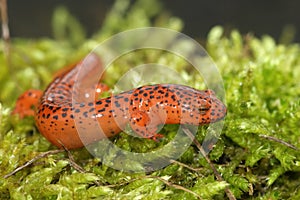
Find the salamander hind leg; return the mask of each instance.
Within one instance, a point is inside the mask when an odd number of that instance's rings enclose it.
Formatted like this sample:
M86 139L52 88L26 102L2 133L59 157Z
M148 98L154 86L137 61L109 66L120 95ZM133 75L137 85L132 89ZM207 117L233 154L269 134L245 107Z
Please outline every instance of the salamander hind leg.
M131 113L130 118L130 122L129 120L130 126L135 133L144 138L147 138L152 139L156 141L160 138L164 137L163 136L162 134L157 134L157 127L160 123L159 121L152 117L150 117L148 113L141 111L138 111Z

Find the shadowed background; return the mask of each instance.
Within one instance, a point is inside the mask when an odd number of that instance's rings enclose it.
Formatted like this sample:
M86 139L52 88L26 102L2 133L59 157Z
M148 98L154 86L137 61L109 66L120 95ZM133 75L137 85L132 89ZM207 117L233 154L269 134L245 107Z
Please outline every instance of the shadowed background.
M183 32L193 37L205 38L209 30L216 25L221 25L228 28L236 28L243 33L251 32L258 36L265 34L271 35L278 41L283 31L288 31L291 35L295 34L293 41L300 42L300 14L299 16L300 1L294 0L284 1L286 0L267 0L263 1L259 0L246 1L234 0L221 1L215 0L206 1L202 0L191 0L187 1L177 0L162 0L161 2L165 11L182 19L185 25ZM63 5L76 17L85 28L88 35L90 35L100 28L106 14L115 1L109 0L89 0L85 1L75 0L28 0L24 1L14 0L8 0L9 25L11 30L12 37L33 37L52 36L51 20L54 9L58 6Z

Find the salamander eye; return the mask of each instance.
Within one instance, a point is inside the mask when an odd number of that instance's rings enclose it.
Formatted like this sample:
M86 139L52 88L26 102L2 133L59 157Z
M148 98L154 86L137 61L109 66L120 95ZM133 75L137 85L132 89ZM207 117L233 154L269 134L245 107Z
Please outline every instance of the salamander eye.
M198 102L198 109L199 113L204 115L205 113L206 115L207 111L211 108L211 104L205 99L200 99Z
M207 113L207 112L210 108L210 107L205 105L201 105L198 109L199 113L203 115Z

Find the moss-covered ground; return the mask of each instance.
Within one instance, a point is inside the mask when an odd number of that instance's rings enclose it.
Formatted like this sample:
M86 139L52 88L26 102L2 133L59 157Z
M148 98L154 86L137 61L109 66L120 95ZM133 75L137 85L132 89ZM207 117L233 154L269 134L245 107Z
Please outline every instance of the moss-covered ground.
M19 119L10 113L19 94L30 88L44 89L51 80L55 72L63 67L80 59L99 43L113 34L126 29L147 26L160 26L180 31L183 24L180 19L161 13L161 7L157 1L139 1L129 8L129 1L116 1L115 5L107 16L103 26L92 37L86 38L82 26L63 8L58 8L53 17L53 27L55 38L28 39L12 38L10 60L5 57L4 51L0 52L0 199L143 199L226 199L225 188L229 187L237 199L259 199L263 200L290 199L300 199L300 62L300 45L291 43L280 44L267 35L257 39L253 34L241 35L236 29L225 34L222 27L214 27L208 35L204 46L217 65L224 82L228 112L222 132L213 150L208 156L224 179L222 182L217 181L212 170L204 158L200 158L198 149L192 144L179 160L160 170L149 173L127 173L115 170L104 165L97 158L93 158L85 149L71 150L74 160L87 172L79 173L70 163L67 153L63 152L42 158L8 178L3 177L41 153L55 149L37 130L32 118ZM149 151L158 146L156 142L132 138L123 133L111 140L122 148L144 151ZM176 60L172 56L161 54L154 54L150 51L147 59L159 56L164 63L173 66L185 76L191 86L198 87L194 73L189 73L179 66L183 65L181 59ZM111 86L122 73L121 67L135 65L134 61L123 62L116 63L104 81ZM204 137L204 128L198 131L197 139L201 142ZM137 59L145 58L146 52L137 52ZM166 126L163 131L167 133L173 131L173 126ZM5 45L1 42L1 49Z

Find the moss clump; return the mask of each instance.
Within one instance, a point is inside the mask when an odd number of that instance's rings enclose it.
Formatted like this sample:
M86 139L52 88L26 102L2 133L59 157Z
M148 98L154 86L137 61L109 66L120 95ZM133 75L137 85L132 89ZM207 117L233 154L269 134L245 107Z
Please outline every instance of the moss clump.
M197 199L196 194L203 199L224 199L225 195L224 189L228 186L237 198L244 199L299 199L300 165L299 159L300 135L299 129L300 125L300 89L299 85L300 71L300 48L298 44L277 44L270 36L264 36L260 39L250 35L243 36L235 30L224 36L222 27L214 27L208 35L206 48L218 66L224 81L228 111L223 132L213 150L209 155L218 170L224 178L224 182L218 182L209 166L199 153L195 146L191 145L179 160L183 165L175 162L164 168L149 174L142 173L134 174L118 171L101 164L97 158L93 158L83 149L72 151L75 161L85 169L88 173L80 173L71 166L66 153L60 153L43 158L6 179L2 177L42 152L55 148L39 134L31 117L21 120L9 114L18 95L25 90L31 88L44 89L51 80L53 73L67 64L80 59L101 41L113 34L129 28L157 25L180 31L182 24L179 19L158 14L161 9L158 1L151 1L151 6L145 1L141 0L129 8L129 1L117 1L100 30L91 38L86 38L79 24L71 17L66 17L71 23L53 23L57 38L36 40L16 39L12 40L12 50L9 68L3 52L0 56L0 98L1 102L0 115L0 199L89 199L93 198L116 199ZM195 75L186 71L182 60L170 55L147 51L135 53L137 60L132 60L137 64L145 58L150 59L160 57L161 62L174 66L188 81L193 86L197 85ZM155 148L159 144L131 137L125 134L121 134L112 140L121 147L128 150L145 151ZM133 65L125 59L115 63L108 75L113 78L103 80L111 86L126 67ZM172 136L174 126L166 126L163 130L167 138ZM291 148L281 142L273 141L274 138L290 143L299 149ZM205 127L198 131L198 139L202 141ZM56 15L69 15L66 10L60 8ZM68 32L58 31L68 29L70 24L73 31L70 38Z

